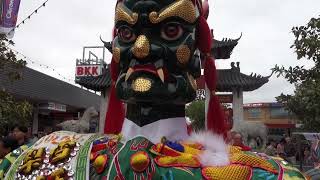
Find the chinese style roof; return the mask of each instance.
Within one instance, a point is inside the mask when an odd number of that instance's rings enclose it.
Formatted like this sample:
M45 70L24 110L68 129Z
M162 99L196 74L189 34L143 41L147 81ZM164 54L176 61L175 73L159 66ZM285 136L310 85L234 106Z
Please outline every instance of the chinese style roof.
M270 76L262 77L264 76L253 74L247 75L240 72L239 62L236 67L234 61L231 64L231 69L218 69L217 72L218 76L217 87L217 92L231 92L235 89L241 89L244 91L251 91L255 90L259 88L269 81ZM97 91L103 91L108 88L109 88L111 84L111 80L110 73L109 69L107 68L102 75L95 77L83 77L75 81L80 85L92 90ZM198 89L204 89L205 85L203 75L197 81Z
M213 45L211 51L212 55L216 58L214 59L229 59L231 55L233 50L238 43L242 35L237 39L230 39L224 38L220 41L215 39L212 39L212 43Z
M270 76L264 77L263 76L254 74L248 75L241 73L240 70L239 64L238 62L236 67L233 61L231 64L231 69L218 69L217 72L218 81L217 82L217 91L220 92L231 92L236 89L241 89L244 91L251 91L255 90L259 88L269 81ZM198 89L204 89L205 86L204 77L200 77L197 81Z
M83 77L76 79L76 83L82 86L95 91L103 91L111 86L111 81L110 72L109 68L106 68L102 74L98 76L94 77L86 76L88 77Z

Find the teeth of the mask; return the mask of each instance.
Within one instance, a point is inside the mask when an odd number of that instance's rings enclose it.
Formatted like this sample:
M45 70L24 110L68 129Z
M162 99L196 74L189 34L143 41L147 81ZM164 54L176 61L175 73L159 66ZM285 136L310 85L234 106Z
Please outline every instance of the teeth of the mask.
M164 82L164 73L162 67L163 69L164 64L163 59L160 59L154 63L156 70L157 68L157 73L162 82Z
M129 65L129 68L127 72L125 77L125 81L127 81L130 76L133 72L134 70L133 71L134 65L135 67L138 63L136 59L132 59Z
M160 59L154 63L156 69L159 69L163 67L164 65L163 59Z
M133 72L134 71L133 68L130 67L127 72L125 77L125 81L127 81L130 76Z
M132 59L129 65L129 67L133 68L133 67L137 65L138 63L136 59Z
M157 70L157 73L163 83L164 83L164 73L162 68L161 68Z

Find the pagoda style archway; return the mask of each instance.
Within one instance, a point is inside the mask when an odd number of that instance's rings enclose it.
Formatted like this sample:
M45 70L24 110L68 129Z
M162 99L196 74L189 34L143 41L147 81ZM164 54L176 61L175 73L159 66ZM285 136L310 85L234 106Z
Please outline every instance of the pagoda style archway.
M218 73L217 90L218 93L224 93L223 95L219 94L222 103L232 103L232 108L233 120L243 120L243 92L252 91L259 88L263 85L269 81L269 77L263 77L259 75L247 75L240 72L239 62L237 63L231 62L231 69L218 69L217 72ZM111 82L110 71L108 66L105 66L102 71L101 75L97 76L91 76L83 77L76 79L76 83L82 86L95 91L101 92L100 122L99 124L100 128L104 126L103 124L105 119L106 110L108 105L108 93ZM241 37L241 36L237 39L229 39L225 38L221 40L212 39L213 47L212 45L211 53L215 58L217 60L230 58L233 50L237 45ZM202 76L197 80L198 92L198 99L205 99L206 91L204 77ZM104 42L105 47L112 53L112 42Z

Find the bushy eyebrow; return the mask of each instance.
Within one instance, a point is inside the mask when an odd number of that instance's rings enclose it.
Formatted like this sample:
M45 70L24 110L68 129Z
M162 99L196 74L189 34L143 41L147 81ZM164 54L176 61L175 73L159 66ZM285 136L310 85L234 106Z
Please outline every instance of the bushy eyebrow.
M194 5L191 0L177 0L176 2L172 4L167 8L165 9L159 14L157 14L159 13L154 11L149 14L149 18L150 22L154 24L159 23L163 21L168 18L173 17L179 17L184 20L190 23L194 23L199 15Z
M129 24L133 25L137 23L138 19L138 14L136 13L134 13L130 10L124 6L121 3L117 5L115 13L115 23L119 22L120 21L124 21L128 23Z

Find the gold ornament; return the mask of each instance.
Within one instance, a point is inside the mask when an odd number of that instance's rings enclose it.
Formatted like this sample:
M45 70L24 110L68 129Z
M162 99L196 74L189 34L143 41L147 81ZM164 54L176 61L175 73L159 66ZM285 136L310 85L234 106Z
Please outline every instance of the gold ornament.
M120 53L121 55L120 51L121 53L120 48L116 47L114 47L113 50L113 58L116 63L119 63L120 59Z
M76 142L74 141L68 140L59 143L58 147L57 147L50 152L51 163L55 164L59 162L61 162L65 160L70 157L71 152L76 145Z
M116 7L115 16L115 23L117 23L119 21L123 21L127 22L127 23L132 25L136 24L136 23L138 19L138 14L136 13L129 14L127 11L131 11L120 4Z
M141 78L137 78L132 84L132 89L137 92L146 92L150 90L151 88L151 81L149 79L143 78L139 77Z
M190 54L191 54L189 47L187 45L183 45L179 47L178 48L176 54L178 62L181 64L186 65L188 62L190 58Z
M188 73L187 76L188 74L188 78L191 85L194 90L197 90L197 85L196 81L193 76Z
M43 162L42 163L42 158L45 153L45 148L39 148L41 149L36 149L28 151L23 161L23 163L19 171L21 173L25 175L29 175L35 169L39 168Z
M50 175L52 179L58 180L65 179L63 178L66 172L67 171L63 168L60 168L52 172L52 174Z
M140 152L136 152L136 153L131 155L130 162L131 168L136 172L140 173L146 170L149 165L150 161L150 159L147 153L143 151L138 151Z
M149 41L146 36L142 35L140 35L137 39L133 47L132 46L132 51L135 56L136 57L140 59L142 59L148 56L149 55L150 47Z
M179 17L186 21L190 23L194 23L197 19L196 7L193 5L192 1L188 0L177 0L176 2L171 5L159 14L156 12L151 12L149 15L150 22L154 24L158 23L170 17Z

